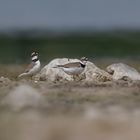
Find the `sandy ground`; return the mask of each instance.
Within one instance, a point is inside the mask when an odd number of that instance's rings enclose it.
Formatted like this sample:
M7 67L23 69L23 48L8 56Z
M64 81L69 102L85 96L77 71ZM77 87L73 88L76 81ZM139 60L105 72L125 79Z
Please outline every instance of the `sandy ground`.
M0 72L1 76L9 77L3 81L0 81L0 140L94 140L139 140L140 138L140 132L139 134L140 126L140 81L130 82L119 81L115 82L97 83L70 82L66 83L61 83L37 82L29 80L17 80L16 76L22 71L23 67L10 65L8 66L1 66Z

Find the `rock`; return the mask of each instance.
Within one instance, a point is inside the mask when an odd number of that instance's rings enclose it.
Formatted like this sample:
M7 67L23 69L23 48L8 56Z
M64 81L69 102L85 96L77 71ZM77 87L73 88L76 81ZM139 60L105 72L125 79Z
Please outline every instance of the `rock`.
M40 79L41 80L45 81L45 80L54 82L57 81L69 81L73 80L72 76L69 75L64 72L60 69L58 68L53 68L57 65L64 64L66 63L78 61L79 60L71 60L70 58L70 60L66 58L61 58L63 59L55 59L53 60L47 65L42 69L39 75Z
M4 84L8 84L12 81L10 79L2 76L0 78L0 83Z
M127 65L128 64L118 63L114 63L116 64L109 65L107 68L107 72L111 74L112 74L113 81L114 80L121 80L119 79L126 80L140 80L140 74L136 69L132 67Z
M100 82L111 81L112 79L111 75L106 72L103 70L99 68L94 64L91 62L87 62L87 65L84 72L86 76L86 79L84 80L89 81L93 81Z
M85 70L77 77L73 79L73 76L67 74L62 70L59 68L53 68L57 65L61 65L72 62L76 62L80 60L76 59L60 58L58 58L53 60L49 63L49 64L45 66L37 76L40 80L47 81L55 82L60 81L73 81L75 79L77 81L100 81L104 82L110 80L111 80L111 75L97 67L96 65L91 62L88 61L86 65Z

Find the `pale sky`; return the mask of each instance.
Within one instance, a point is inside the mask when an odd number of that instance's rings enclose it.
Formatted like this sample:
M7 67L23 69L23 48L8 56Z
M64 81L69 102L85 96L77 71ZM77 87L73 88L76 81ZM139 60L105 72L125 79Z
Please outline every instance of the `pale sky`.
M115 27L119 28L126 27L136 28L140 28L140 0L0 0L0 29L15 28L28 28L33 27L55 29L61 29L82 28L87 27L103 29Z

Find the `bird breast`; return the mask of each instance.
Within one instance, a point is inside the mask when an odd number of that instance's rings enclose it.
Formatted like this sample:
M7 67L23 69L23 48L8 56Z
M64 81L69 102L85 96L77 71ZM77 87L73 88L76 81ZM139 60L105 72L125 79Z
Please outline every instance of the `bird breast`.
M29 71L29 74L33 74L37 73L40 69L40 65L41 66L39 59L36 63L35 61L35 64L33 68Z

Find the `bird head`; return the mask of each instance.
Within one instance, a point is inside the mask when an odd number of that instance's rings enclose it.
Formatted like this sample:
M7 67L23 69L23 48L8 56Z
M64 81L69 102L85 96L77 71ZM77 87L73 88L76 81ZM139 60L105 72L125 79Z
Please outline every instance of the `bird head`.
M80 60L85 66L88 60L88 58L86 57L82 57Z

